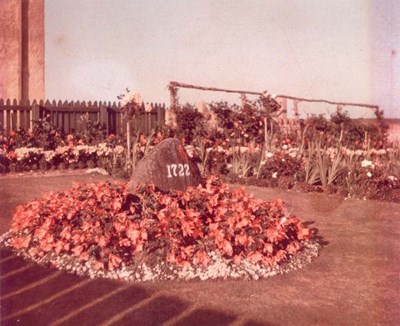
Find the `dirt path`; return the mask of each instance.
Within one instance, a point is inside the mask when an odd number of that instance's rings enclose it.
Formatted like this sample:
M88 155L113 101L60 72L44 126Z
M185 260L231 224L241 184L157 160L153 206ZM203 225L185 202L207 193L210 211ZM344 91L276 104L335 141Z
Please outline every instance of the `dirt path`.
M40 267L16 257L7 248L1 248L0 268L1 310L2 325L46 325L51 324L78 325L156 325L160 324L175 325L391 325L400 324L400 205L382 202L350 200L345 201L339 197L299 193L249 187L249 191L258 197L267 200L280 197L286 201L291 212L319 229L319 235L327 242L318 258L302 270L260 281L221 281L159 282L138 284L107 280L91 280ZM0 177L0 232L8 230L13 208L17 205L38 196L41 192L69 188L73 182L90 182L107 180L111 178L78 174L65 176L5 178Z

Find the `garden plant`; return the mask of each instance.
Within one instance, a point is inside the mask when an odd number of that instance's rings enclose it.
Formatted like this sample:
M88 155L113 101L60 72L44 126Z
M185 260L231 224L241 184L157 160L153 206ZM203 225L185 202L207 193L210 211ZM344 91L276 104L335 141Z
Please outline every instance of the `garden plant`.
M199 166L204 176L217 175L227 182L239 183L306 191L337 193L343 196L400 202L400 160L400 148L397 142L388 143L387 127L381 111L376 111L376 119L368 121L350 119L345 113L336 112L329 118L322 116L311 116L298 122L284 123L276 115L278 104L269 96L262 96L258 101L247 101L244 109L224 102L210 103L208 113L199 113L195 107L188 104L177 108L177 127L159 126L150 136L131 129L128 135L107 135L98 123L85 120L86 128L84 132L66 135L45 119L36 122L33 130L1 131L0 136L0 173L55 169L100 168L114 175L129 177L137 162L157 143L168 137L178 137L183 141L188 152ZM132 120L138 113L135 96L131 95L124 109ZM367 167L365 162L371 162Z
M255 102L247 101L243 109L223 102L211 103L209 112L201 113L191 105L176 108L177 128L161 127L147 136L129 128L126 135L108 135L99 123L82 118L86 126L84 132L65 135L46 118L36 122L33 130L1 131L0 169L2 173L53 169L100 168L111 174L127 177L141 158L154 146L165 138L173 136L181 139L188 153L199 166L205 181L196 188L190 187L185 191L162 191L150 183L140 185L131 192L127 191L127 182L76 185L71 189L55 193L47 193L38 199L17 207L13 217L12 229L1 240L29 259L82 275L129 279L139 281L160 279L259 278L271 276L301 267L317 255L320 246L311 230L296 217L287 213L282 199L266 202L253 198L243 189L230 190L225 182L291 189L300 191L337 193L343 196L400 201L399 163L400 151L398 144L387 142L387 129L381 112L377 111L377 121L367 123L350 119L346 114L336 113L328 119L322 116L313 116L295 123L282 124L277 114L279 106L271 96L263 96ZM137 97L132 95L123 107L131 120L138 114Z
M43 197L17 207L13 217L12 230L5 236L5 242L26 257L40 263L84 275L129 279L139 281L162 279L192 279L235 278L256 279L270 276L301 267L318 254L319 245L314 238L312 230L303 225L297 217L287 214L282 200L267 202L253 198L243 189L230 190L228 185L211 176L201 185L195 188L189 187L185 192L179 191L162 192L152 184L141 185L132 193L127 192L126 183L108 183L76 185L71 189L55 193L46 193Z

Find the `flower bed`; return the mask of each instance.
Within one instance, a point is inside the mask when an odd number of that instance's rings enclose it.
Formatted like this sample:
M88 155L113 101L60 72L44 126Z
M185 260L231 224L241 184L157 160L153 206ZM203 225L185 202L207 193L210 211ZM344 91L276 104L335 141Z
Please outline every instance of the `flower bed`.
M317 255L319 246L314 240L312 231L303 225L298 218L286 214L282 200L266 202L253 198L242 189L229 190L227 185L211 176L202 187L190 188L185 192L174 191L167 193L159 191L151 184L140 186L133 194L128 194L125 184L113 184L107 183L84 185L75 185L72 189L56 193L47 193L41 198L17 207L13 219L11 231L4 241L18 252L42 264L48 264L84 275L114 277L136 280L191 278L253 278L266 277L300 267Z
M202 114L190 105L177 109L177 127L173 129L167 127L159 128L155 134L149 137L133 132L129 154L125 137L111 135L107 136L100 126L87 122L88 130L74 135L63 135L49 123L41 121L33 132L0 132L0 173L28 171L35 170L89 168L99 167L114 175L129 177L135 165L151 147L167 137L180 137L204 176L217 175L227 182L298 190L337 193L343 196L365 199L373 199L400 202L400 145L387 142L386 125L382 117L382 112L377 112L377 121L367 122L352 120L342 113L333 114L330 120L320 116L310 117L298 124L280 125L273 115L277 108L277 103L270 97L262 97L259 101L246 103L244 110L226 103L211 103L209 112ZM366 167L361 164L366 161L370 161L371 165Z
M3 157L6 161L3 168L15 172L35 170L40 170L45 171L49 169L82 168L92 168L96 166L103 168L108 167L106 163L120 160L124 160L125 153L125 149L122 145L112 146L106 143L100 143L96 145L73 145L59 146L52 150L44 150L43 148L27 147L17 148L13 151L3 152Z

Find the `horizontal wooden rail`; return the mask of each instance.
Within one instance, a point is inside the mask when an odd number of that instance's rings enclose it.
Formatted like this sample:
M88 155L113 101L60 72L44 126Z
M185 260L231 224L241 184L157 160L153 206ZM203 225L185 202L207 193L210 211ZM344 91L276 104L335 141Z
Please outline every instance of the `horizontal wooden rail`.
M48 111L55 112L77 113L95 113L99 112L100 107L72 107L68 106L64 107L41 106L39 107L42 109L44 109Z
M363 107L375 109L379 109L379 105L365 104L360 103L344 102L338 102L320 99L310 99L297 97L285 95L276 95L276 98L284 98L294 100L296 100L300 102L306 102L325 103L333 105L348 106L350 106Z
M206 87L193 85L172 81L170 83L170 87L178 87L185 88L202 90L209 91L214 91L230 93L245 94L256 95L260 95L264 94L262 92L258 92L241 90L234 90L226 89L211 87Z
M170 82L170 87L175 88L179 87L182 88L195 89L207 91L213 91L231 93L243 94L258 95L260 96L268 92L260 92L241 90L223 89L225 88L207 87L189 84L173 81ZM275 98L284 98L292 100L296 100L300 102L310 102L332 104L330 105L350 106L363 107L375 109L379 109L379 105L348 102L339 102L321 99L311 99L292 96L286 95L276 95Z

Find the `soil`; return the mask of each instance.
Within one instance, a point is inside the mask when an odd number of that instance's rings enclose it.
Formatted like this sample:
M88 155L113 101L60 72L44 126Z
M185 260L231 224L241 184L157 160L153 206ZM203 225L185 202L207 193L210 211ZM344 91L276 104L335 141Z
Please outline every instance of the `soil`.
M316 229L324 244L319 257L302 269L264 280L252 281L202 281L137 283L80 277L38 266L14 255L8 248L0 248L1 325L99 325L156 325L160 324L175 325L351 325L400 325L400 204L374 201L346 200L338 196L312 193L308 194L250 186L246 188L257 197L268 200L278 197L284 199L290 211ZM15 206L39 196L42 192L66 189L74 182L95 182L114 179L110 177L76 172L67 175L57 174L12 176L0 177L0 234L9 229L13 210Z

